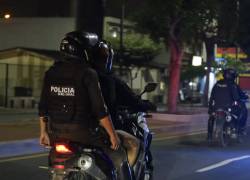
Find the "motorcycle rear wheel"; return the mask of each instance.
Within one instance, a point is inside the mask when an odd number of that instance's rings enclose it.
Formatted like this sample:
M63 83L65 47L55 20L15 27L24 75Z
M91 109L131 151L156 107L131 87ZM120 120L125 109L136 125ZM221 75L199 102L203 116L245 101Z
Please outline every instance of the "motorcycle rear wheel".
M148 172L145 167L141 170L141 171L139 180L153 180L153 171L148 170Z
M59 174L52 174L49 176L49 180L66 180L65 177L65 175Z
M77 172L73 172L69 174L67 178L67 180L95 180L95 178L93 178L87 174L85 173Z
M61 174L54 174L50 175L50 180L95 180L95 179L84 173L78 172L71 172L70 174L66 176Z
M228 128L230 128L228 125L224 124L222 130L221 129L218 135L219 135L219 142L222 147L226 147L230 144L231 136L228 132Z

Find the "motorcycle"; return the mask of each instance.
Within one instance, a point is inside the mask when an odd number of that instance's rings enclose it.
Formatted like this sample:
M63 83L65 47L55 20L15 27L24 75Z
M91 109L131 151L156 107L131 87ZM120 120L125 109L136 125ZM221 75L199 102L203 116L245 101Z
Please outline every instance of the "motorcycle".
M84 146L80 143L66 142L56 142L52 148L50 152L49 158L50 174L50 180L117 180L115 169L112 162L106 154L100 149L96 147L90 147Z
M237 115L233 113L231 108L226 108L228 109L219 109L215 111L214 116L214 121L213 136L214 140L218 142L222 147L224 147L228 146L231 142L235 141L240 140L240 135L238 125L238 117Z
M114 166L111 160L108 155L103 152L101 148L90 146L83 145L79 143L62 141L59 141L54 143L50 150L49 157L49 172L50 180L117 180L117 174ZM126 124L129 125L128 123L132 123L130 128L126 126L126 129L133 129L131 132L132 133L143 142L140 148L140 152L138 154L136 163L133 167L135 178L137 180L149 180L151 176L147 172L146 162L149 158L148 151L152 138L152 134L148 133L145 137L145 131L142 127L142 122L146 116L146 113L141 113L131 114L126 112L126 113L131 121L126 120ZM156 87L156 83L149 83L145 88L142 94L146 92L152 92ZM142 121L132 122L131 116L135 116L136 120L141 118ZM124 122L126 118L123 118Z
M138 154L137 160L133 168L136 180L151 180L153 177L153 170L151 166L152 160L152 155L150 151L150 147L152 139L153 134L149 130L146 122L146 118L150 118L153 116L151 115L150 115L146 112L137 112L127 107L119 107L117 111L117 118L120 123L121 124L120 129L129 133L136 137L136 138L140 140L140 150ZM156 83L150 83L145 86L144 91L138 96L140 97L146 92L150 92L154 91L157 85Z
M245 109L247 111L246 106L244 110L245 103L249 101L248 100L249 97L247 93L242 91L240 95L241 99L241 103L235 101L233 104L233 110L232 108L220 109L216 110L214 114L214 120L215 118L214 125L213 136L219 143L222 147L226 147L227 146L231 143L233 142L237 142L242 143L246 134L242 128L240 128L240 124L244 115L246 119L247 117L247 112L244 112Z

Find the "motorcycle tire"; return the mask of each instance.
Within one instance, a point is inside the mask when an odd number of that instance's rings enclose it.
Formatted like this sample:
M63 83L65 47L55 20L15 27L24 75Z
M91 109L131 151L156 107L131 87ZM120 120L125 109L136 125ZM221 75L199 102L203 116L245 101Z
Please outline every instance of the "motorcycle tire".
M85 173L77 172L73 172L69 174L66 180L95 180L95 178L93 178L87 174Z
M49 180L66 180L66 177L64 175L58 174L52 174L49 176Z
M232 135L228 134L228 128L231 128L226 124L224 124L222 129L220 131L218 135L220 145L223 147L226 147L230 144L231 136Z
M139 180L153 180L153 173L151 171L147 171L146 168L143 168L141 171Z
M71 173L67 176L60 174L54 174L50 175L50 178L48 179L53 180L95 180L95 179L86 174L85 174L78 172L73 172Z

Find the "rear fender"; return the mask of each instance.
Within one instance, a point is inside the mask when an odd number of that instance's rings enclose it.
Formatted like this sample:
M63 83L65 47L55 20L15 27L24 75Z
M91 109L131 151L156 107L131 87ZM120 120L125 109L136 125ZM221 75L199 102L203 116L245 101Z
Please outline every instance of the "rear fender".
M214 129L215 137L219 137L218 136L221 130L222 132L224 125L226 121L226 113L222 111L217 111L215 116Z

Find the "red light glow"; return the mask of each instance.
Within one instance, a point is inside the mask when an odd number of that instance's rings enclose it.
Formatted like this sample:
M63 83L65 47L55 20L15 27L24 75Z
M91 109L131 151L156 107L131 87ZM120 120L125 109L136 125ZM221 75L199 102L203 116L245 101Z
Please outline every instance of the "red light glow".
M57 169L64 169L66 167L63 165L54 165L54 168Z
M62 144L56 144L56 152L64 154L72 154L73 152L66 146L68 145Z

